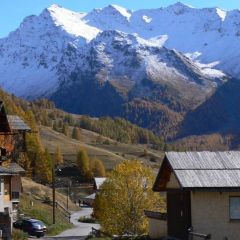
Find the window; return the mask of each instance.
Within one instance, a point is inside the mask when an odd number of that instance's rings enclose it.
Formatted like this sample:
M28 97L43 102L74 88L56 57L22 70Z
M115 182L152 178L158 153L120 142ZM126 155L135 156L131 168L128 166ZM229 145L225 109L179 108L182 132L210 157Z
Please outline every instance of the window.
M229 200L230 206L230 219L233 220L240 220L240 196L238 197L230 197L230 202Z

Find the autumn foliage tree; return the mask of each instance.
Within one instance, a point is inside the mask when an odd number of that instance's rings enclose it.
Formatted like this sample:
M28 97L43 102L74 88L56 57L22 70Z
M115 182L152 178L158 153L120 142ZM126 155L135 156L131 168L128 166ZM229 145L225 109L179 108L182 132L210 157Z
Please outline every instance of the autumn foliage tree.
M127 233L138 234L143 234L147 232L147 228L148 222L144 214L144 210L153 210L162 208L164 203L160 196L152 191L152 188L155 177L151 168L146 167L138 161L125 161L118 165L112 172L102 186L100 191L96 198L94 205L94 217L98 219L104 230L110 234L121 234Z
M82 149L78 152L77 156L76 163L78 169L81 176L82 177L87 180L89 180L92 176L90 169L90 162L88 154L87 154L86 150Z
M74 127L72 133L72 138L78 140L80 140L80 129L78 127Z
M60 165L64 163L64 161L60 146L57 146L55 152L55 157L54 161L55 159L55 164Z
M39 134L35 134L31 133L30 134L26 134L26 144L27 152L25 155L25 162L21 164L26 170L29 177L30 175L37 181L39 181L43 183L49 183L51 180L51 158L47 150L44 150L43 146L42 146ZM26 111L25 114L25 120L29 125L31 127L32 131L37 131L38 129L32 112L30 111ZM28 172L31 171L31 173Z
M94 177L105 177L106 174L105 167L102 161L96 158L93 158L91 161L91 165L90 163L92 173Z

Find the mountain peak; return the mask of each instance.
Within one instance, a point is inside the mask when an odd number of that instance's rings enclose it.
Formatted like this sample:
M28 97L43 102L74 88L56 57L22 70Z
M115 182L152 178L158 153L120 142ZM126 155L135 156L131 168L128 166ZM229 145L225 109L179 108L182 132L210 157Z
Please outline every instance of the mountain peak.
M120 13L124 16L128 18L130 18L131 14L130 11L118 5L112 4L107 7L114 9Z
M55 10L61 8L62 8L62 6L57 4L52 4L51 6L46 9L51 10Z
M169 7L180 8L193 8L191 5L185 4L179 1L180 2L176 2L176 3L169 6Z
M120 15L128 20L130 19L132 12L120 6L113 4L109 5L108 6L101 9L95 9L94 12L99 14L100 13L108 15L110 14L111 15L119 14Z
M82 19L85 15L84 13L80 13L69 10L64 8L59 5L55 4L54 4L49 7L43 11L41 15L44 19L43 21L48 21L48 20L54 23L54 25L60 28L73 37L81 37L87 40L88 41L92 40L98 34L99 30L96 28L89 26L82 21Z
M181 2L176 2L176 3L171 5L166 8L166 9L174 11L176 14L181 14L189 10L189 9L193 9L193 7L189 5L187 5Z

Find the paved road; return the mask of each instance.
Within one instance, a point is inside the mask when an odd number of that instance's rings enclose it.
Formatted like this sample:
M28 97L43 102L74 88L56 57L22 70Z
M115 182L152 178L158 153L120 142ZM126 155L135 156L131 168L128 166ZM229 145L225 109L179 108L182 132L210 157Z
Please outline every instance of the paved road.
M80 211L74 212L71 217L71 221L74 225L74 228L67 230L58 235L54 237L46 237L43 239L47 240L68 239L75 240L84 239L85 236L89 235L93 227L97 229L101 228L99 224L95 224L85 223L78 222L79 217L90 216L92 212L92 208L87 207L83 207Z

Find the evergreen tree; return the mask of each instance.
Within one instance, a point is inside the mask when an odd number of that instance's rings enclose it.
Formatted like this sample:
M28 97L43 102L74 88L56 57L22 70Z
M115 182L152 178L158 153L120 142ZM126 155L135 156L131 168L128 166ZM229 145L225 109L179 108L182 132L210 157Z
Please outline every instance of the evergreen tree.
M64 163L64 161L60 146L57 146L55 150L55 164L60 165Z
M72 138L78 140L80 140L80 129L78 127L74 127L72 133Z
M106 174L105 167L102 161L96 158L93 158L91 162L91 170L95 178L96 177L105 177Z

